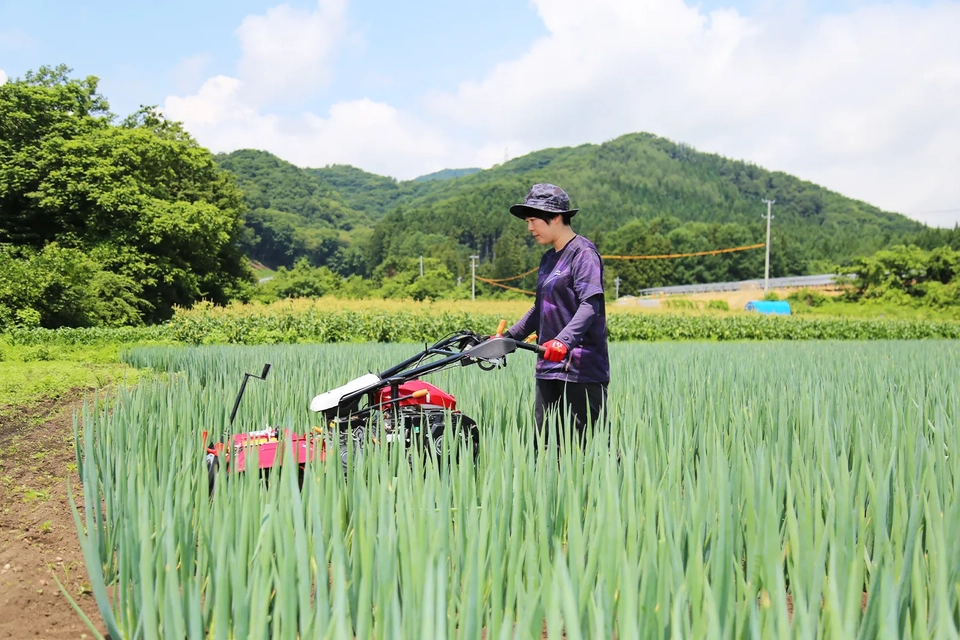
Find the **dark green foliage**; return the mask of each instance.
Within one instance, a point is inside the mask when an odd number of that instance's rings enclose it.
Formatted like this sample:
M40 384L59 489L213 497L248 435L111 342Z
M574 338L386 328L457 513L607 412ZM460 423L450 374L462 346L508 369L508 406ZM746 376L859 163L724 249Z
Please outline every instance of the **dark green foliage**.
M272 278L260 286L255 296L257 300L268 302L285 298L315 298L334 293L338 287L339 278L326 267L311 267L305 258L299 258L291 270L281 266Z
M851 290L846 294L846 299L856 301L884 301L907 305L939 308L960 307L960 252L945 246L926 251L914 245L898 245L867 257L858 258L850 265L841 269L840 273L850 277Z
M227 154L218 154L215 158L219 165L237 176L237 182L243 192L245 200L251 210L270 209L296 215L309 224L316 224L331 228L340 228L358 222L369 222L363 215L349 209L329 186L316 179L309 173L264 151L243 150Z
M936 248L945 246L955 250L960 251L960 225L955 225L953 229L937 228L925 228L914 234L909 235L904 238L902 244L914 245L925 250L931 250ZM892 244L898 244L896 241Z
M243 248L249 257L275 268L281 266L291 267L299 258L305 258L315 266L325 266L343 276L363 271L362 249L357 246L367 235L378 215L358 211L346 203L330 184L320 179L310 170L304 170L263 151L242 150L216 156L218 164L235 175L247 205L246 226Z
M822 293L814 289L800 289L789 294L786 299L793 304L797 304L804 305L815 308L821 307L829 301L829 297Z
M253 279L238 243L242 229L241 196L229 175L219 170L210 153L198 145L178 126L146 107L116 125L94 77L78 81L68 77L68 68L45 68L0 86L0 207L0 242L24 250L6 259L53 261L52 273L27 270L25 288L42 296L59 287L70 300L61 307L33 306L44 324L73 324L160 321L172 316L174 306L188 306L202 297L220 303L243 296ZM46 248L54 242L68 252L49 252ZM32 293L19 296L20 301L29 300Z
M453 299L464 299L470 296L467 286L457 287L455 278L440 259L429 257L424 259L422 277L418 259L389 260L379 266L372 279L364 279L356 275L345 278L339 276L326 267L313 267L303 258L298 259L293 268L279 267L274 276L258 288L254 296L256 300L267 303L290 298L316 298L324 296L335 296L339 298L356 299L369 297L422 300Z
M652 253L682 253L764 242L765 234L763 198L775 198L775 220L771 242L771 273L775 276L806 274L809 262L820 259L842 262L886 246L891 238L921 231L922 225L908 219L844 197L785 174L707 154L646 134L630 134L601 145L539 151L484 172L435 184L430 193L401 200L407 213L402 222L407 233L427 228L449 236L479 253L484 261L493 261L493 246L504 230L524 225L507 214L508 206L521 200L531 184L544 180L564 186L581 212L573 219L574 229L592 239L604 254L641 255ZM763 250L748 253L652 262L607 261L608 271L625 281L625 290L663 285L755 278L763 273ZM529 243L529 251L536 256L544 250Z
M401 189L401 183L391 178L372 174L348 165L333 165L320 169L304 169L306 174L329 185L348 206L366 213L374 219L379 219L385 213L395 207L401 197L411 192L411 188Z
M83 251L73 248L63 248L51 242L38 251L25 247L0 246L0 326L47 327L123 326L141 324L141 316L147 303L140 298L142 287L129 277L105 270Z

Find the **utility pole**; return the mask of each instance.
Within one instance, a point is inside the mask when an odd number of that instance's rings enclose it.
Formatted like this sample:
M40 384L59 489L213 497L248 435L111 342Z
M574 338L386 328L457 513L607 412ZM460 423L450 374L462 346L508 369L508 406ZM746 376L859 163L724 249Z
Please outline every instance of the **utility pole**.
M475 268L476 266L475 259L479 259L479 255L470 255L471 265L471 273L472 277L471 292L471 299L475 301Z
M764 289L765 294L767 293L769 284L769 273L770 251L770 222L772 217L771 212L771 207L775 200L764 199L763 202L767 203L768 209L766 217L767 221L766 250L765 268Z
M619 299L619 286L621 281L619 277L620 276L616 276L614 280L615 288L615 299Z

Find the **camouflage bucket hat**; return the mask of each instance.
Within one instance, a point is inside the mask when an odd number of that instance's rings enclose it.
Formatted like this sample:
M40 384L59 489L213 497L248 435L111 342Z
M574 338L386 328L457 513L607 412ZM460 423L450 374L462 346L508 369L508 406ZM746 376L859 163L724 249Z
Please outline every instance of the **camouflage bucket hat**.
M566 213L573 216L579 209L571 209L569 198L565 191L556 185L545 183L534 184L528 192L523 203L510 206L510 213L522 220L530 216L542 218L556 214Z

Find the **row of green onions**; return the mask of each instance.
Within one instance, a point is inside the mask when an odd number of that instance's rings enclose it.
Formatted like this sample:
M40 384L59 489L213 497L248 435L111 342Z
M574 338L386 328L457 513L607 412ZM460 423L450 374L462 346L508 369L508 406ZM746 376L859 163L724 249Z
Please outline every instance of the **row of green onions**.
M540 452L533 445L533 356L525 351L511 356L505 369L458 368L427 379L457 396L460 409L481 423L481 452L476 464L447 439L442 459L383 445L364 450L344 476L338 456L306 466L301 490L297 467L287 463L265 482L256 474L228 475L221 467L213 496L208 496L201 431L224 431L242 373L274 365L266 382L250 380L233 431L247 431L276 425L305 433L320 425L306 407L314 394L399 361L417 349L408 345L156 348L130 353L130 362L157 370L150 381L108 397L91 398L75 422L83 508L76 511L78 532L103 624L111 638L540 638L543 633L552 638L956 638L960 627L960 536L950 533L960 526L960 347L952 342L613 344L608 430L580 447L554 441Z

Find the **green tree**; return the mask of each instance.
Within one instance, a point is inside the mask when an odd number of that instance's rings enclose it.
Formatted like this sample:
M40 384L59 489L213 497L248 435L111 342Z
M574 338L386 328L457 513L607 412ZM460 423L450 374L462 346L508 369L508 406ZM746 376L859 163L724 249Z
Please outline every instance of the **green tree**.
M287 298L316 298L336 292L339 285L339 279L333 272L326 267L313 267L306 258L299 258L291 269L280 267L272 279L261 285L255 297L264 301Z
M665 225L635 220L623 226L614 237L608 237L607 242L600 249L602 254L623 256L656 255L669 254L672 250L671 240L663 233ZM610 278L617 276L621 277L620 294L633 294L639 289L666 285L673 266L666 260L638 260L618 259L605 262L605 270L610 274Z
M140 318L145 302L139 298L140 286L130 278L101 269L98 263L81 250L61 247L56 242L45 245L39 252L27 247L16 248L10 245L0 245L0 326L22 325L47 327L120 326L141 324Z
M71 80L65 67L43 68L38 72L0 86L0 131L17 131L16 135L3 138L0 157L0 241L41 250L50 242L86 252L103 269L137 285L143 319L153 323L171 317L175 305L188 306L203 297L217 303L247 296L254 278L238 245L243 231L241 194L230 175L218 169L211 154L200 146L176 123L167 121L153 108L143 108L116 126L105 99L97 93L97 79Z

